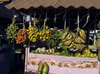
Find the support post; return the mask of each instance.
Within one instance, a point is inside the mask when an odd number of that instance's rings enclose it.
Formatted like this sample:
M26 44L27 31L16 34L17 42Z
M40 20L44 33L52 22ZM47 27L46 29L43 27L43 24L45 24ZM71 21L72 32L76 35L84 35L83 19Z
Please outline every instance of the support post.
M30 9L29 18L29 28L31 25L31 21L32 19L31 18L32 14ZM30 45L30 39L28 42L28 57L29 57Z
M70 30L70 12L69 14L69 17L68 26Z
M0 36L0 48L2 45L2 41L1 43L2 37L3 36ZM1 32L1 28L0 27L0 32ZM1 33L0 34L1 35Z
M92 44L97 44L95 43L96 39L96 22L94 25L94 43Z
M90 40L89 42L90 30L90 26L88 24L87 35L87 39L86 42L88 46L89 44Z

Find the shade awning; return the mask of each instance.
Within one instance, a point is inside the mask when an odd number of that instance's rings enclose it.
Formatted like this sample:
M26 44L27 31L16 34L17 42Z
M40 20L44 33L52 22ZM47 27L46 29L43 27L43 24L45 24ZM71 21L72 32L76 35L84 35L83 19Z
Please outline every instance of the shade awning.
M57 8L61 6L65 8L67 8L71 6L75 7L76 8L83 7L87 9L91 8L92 7L97 8L95 9L100 9L100 0L18 0L14 1L7 5L5 6L9 9L14 8L18 10L24 8L25 9L29 9L30 7L37 8L41 6L45 8L50 7L50 6L54 8Z
M0 4L6 2L11 0L0 0Z

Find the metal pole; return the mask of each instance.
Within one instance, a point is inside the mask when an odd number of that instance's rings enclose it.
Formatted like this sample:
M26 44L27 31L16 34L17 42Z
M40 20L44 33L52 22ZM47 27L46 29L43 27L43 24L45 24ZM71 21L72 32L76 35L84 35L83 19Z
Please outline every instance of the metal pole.
M95 43L96 39L96 22L94 25L94 43L92 44L97 44Z
M29 28L31 25L31 11L29 14ZM30 46L30 39L28 42L28 56L29 58Z

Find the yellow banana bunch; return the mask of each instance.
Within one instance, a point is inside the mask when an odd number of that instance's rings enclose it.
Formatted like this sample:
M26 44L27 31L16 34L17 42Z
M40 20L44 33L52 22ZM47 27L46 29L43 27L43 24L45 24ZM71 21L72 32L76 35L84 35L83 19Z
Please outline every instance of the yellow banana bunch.
M80 37L84 40L86 40L86 35L84 30L80 29L79 31Z
M87 43L79 36L78 35L75 39L75 42L78 43Z

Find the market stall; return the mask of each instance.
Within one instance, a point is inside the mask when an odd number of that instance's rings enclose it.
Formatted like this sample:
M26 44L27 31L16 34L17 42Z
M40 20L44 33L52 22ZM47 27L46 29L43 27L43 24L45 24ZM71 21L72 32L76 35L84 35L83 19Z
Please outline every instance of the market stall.
M23 43L23 44L25 48L25 72L35 72L39 74L43 73L41 74L77 74L95 74L99 74L100 68L99 69L100 65L98 59L100 59L99 56L100 53L96 54L98 53L93 52L90 50L89 41L90 29L96 30L96 26L99 20L99 12L100 6L98 5L94 5L97 3L94 1L88 1L89 5L82 0L83 1L76 1L58 0L54 1L48 0L44 1L40 0L36 1L29 0L28 2L26 0L18 1L17 0L7 5L6 7L10 9L13 8L17 9L17 10L22 12L26 14L30 14L30 16L29 27L26 28L25 22L23 17L23 28L19 28L14 21L10 26L8 26L7 31L8 39L11 39L11 42L13 42L15 38L17 44L19 44ZM40 19L38 20L42 19L42 23L36 24L35 21L36 18ZM92 46L93 45L97 46L96 51L97 49L99 44L97 39L97 43L93 42ZM20 5L21 2L23 3L26 1L27 3L26 5ZM34 18L34 22L32 25L31 20L32 16ZM95 42L96 38L94 38L94 40ZM17 6L18 4L19 6L19 7ZM93 35L96 36L96 34ZM18 3L17 5L15 4Z

